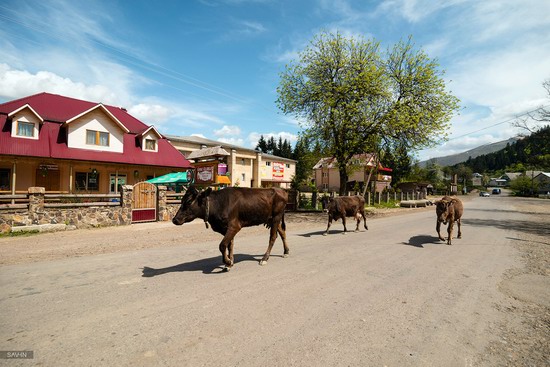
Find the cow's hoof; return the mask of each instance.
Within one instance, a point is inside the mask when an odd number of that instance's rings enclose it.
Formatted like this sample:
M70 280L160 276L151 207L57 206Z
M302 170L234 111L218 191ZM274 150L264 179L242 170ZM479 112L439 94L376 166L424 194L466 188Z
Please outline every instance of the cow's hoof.
M231 267L225 266L222 271L225 272L229 272L231 269Z
M341 234L345 235L349 232L345 231Z
M289 256L289 254L285 254L284 253L283 258L288 258Z
M323 233L323 236L327 236L329 234L327 233Z
M259 263L259 265L261 265L262 266L267 264L267 261L263 260L262 259Z

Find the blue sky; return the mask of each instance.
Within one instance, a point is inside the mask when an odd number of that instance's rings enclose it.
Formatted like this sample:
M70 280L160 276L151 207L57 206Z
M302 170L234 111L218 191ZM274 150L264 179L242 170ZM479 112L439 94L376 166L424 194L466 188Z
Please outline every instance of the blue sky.
M280 71L322 30L337 31L347 36L361 36L379 41L384 49L411 35L416 45L438 60L450 91L461 100L462 111L452 121L450 141L435 148L418 152L416 157L424 159L460 152L480 145L506 139L519 133L508 121L521 114L550 103L542 82L550 76L550 1L540 0L362 0L209 0L121 1L3 0L0 6L0 102L45 91L127 108L130 113L167 135L196 135L248 147L254 147L260 135L286 138L294 142L301 127L292 117L281 114L275 103Z

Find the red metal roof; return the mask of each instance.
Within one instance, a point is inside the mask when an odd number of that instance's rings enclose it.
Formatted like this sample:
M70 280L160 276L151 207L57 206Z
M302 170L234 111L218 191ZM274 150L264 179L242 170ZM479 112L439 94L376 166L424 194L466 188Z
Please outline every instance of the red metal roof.
M136 136L150 127L118 107L103 105L131 132L124 135L124 144L123 153L104 152L67 147L66 131L62 124L68 120L90 109L99 104L48 93L41 93L35 95L0 104L0 155L8 155L80 160L130 164L148 165L179 168L192 168L189 161L162 136L158 141L158 152L143 151ZM11 120L7 118L8 114L26 104L30 105L45 121L40 127L39 140L15 138L11 138Z

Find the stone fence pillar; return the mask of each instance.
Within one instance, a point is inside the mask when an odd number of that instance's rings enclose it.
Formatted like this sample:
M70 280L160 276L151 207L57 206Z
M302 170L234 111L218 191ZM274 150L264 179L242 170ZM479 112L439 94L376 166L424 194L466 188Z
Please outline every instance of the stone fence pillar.
M168 187L160 185L162 186L157 186L157 203L158 201L157 208L158 208L157 215L157 220L160 221L169 221L170 219L170 215L167 204L167 188Z
M29 213L28 213L30 221L34 224L38 224L41 215L43 215L44 211L45 187L28 187L29 207Z

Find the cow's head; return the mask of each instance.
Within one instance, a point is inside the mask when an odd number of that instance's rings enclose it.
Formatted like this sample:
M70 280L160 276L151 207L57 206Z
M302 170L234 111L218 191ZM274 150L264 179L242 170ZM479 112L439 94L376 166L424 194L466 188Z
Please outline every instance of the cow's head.
M332 197L327 196L323 196L321 199L323 210L323 211L328 212L330 207L334 201L334 198Z
M197 218L205 218L205 214L206 210L205 205L206 199L210 194L213 189L209 188L203 192L199 192L194 186L188 187L188 189L182 199L181 205L178 211L175 215L172 221L175 225L181 225L188 222L192 221Z
M447 221L451 219L450 218L452 207L453 202L454 201L450 200L443 199L435 202L436 208L436 213L438 222L442 222L447 225Z

